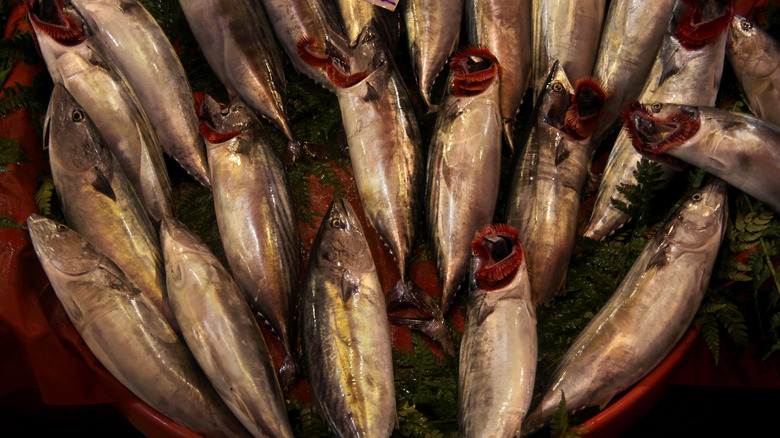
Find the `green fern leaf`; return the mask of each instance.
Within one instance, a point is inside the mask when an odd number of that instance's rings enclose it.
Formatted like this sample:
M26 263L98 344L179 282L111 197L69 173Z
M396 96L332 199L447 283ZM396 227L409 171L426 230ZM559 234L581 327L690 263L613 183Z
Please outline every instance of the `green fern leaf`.
M0 216L0 228L13 229L22 229L26 231L27 227L5 216L1 215Z
M40 213L47 217L52 218L52 200L55 192L55 188L52 177L48 176L42 182L38 190L34 195L34 201Z
M10 169L6 166L12 164L17 165L24 161L28 161L20 144L15 139L6 137L0 137L0 173L10 171Z

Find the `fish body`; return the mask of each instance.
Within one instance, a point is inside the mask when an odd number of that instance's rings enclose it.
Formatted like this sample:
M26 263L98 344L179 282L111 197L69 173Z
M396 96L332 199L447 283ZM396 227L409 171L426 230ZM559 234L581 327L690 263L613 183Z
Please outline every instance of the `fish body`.
M608 302L590 322L570 347L558 365L539 405L528 417L524 428L528 433L551 421L563 392L569 412L597 405L604 407L613 396L633 385L652 370L673 348L689 327L702 301L725 230L727 213L727 186L719 179L697 191L648 242L636 261Z
M172 45L151 15L135 0L73 0L74 7L86 22L96 41L113 65L120 70L136 94L156 133L163 150L172 157L189 173L204 185L209 185L207 166L203 141L198 135L198 121L194 109L194 97L184 69Z
M505 240L514 240L509 255L490 254L498 259L495 264L506 263L518 254L520 259L512 273L502 280L500 286L481 284L476 277L491 262L485 254L473 254L467 315L460 349L458 386L459 430L461 437L500 437L519 436L523 420L530 407L536 370L537 356L536 316L531 297L531 291L525 264L522 246L518 240L502 230L489 233Z
M218 394L240 422L254 437L292 437L282 394L265 341L251 309L238 285L205 244L182 224L174 219L163 221L161 228L161 238L165 260L167 285L172 308L181 328L183 339Z
M127 275L140 290L149 297L175 327L175 321L166 300L165 276L157 231L144 211L139 199L116 160L104 144L102 138L82 107L77 103L62 85L56 83L51 97L46 119L49 156L53 180L68 224L114 261Z
M464 9L464 0L447 0L443 1L419 0L409 0L403 3L403 17L405 25L412 69L419 87L421 96L428 109L435 112L437 105L433 103L431 92L436 78L445 66L449 57L454 51L458 43Z
M321 416L338 437L389 437L397 424L390 332L384 297L375 266L362 228L352 207L344 199L336 199L331 205L322 222L312 249L301 294L301 338L312 398L319 410Z
M167 323L155 306L111 260L76 232L63 225L37 215L31 215L27 222L37 256L69 318L89 348L114 377L143 401L159 412L196 433L209 437L233 436L244 437L249 435L230 413L211 387L193 359L186 346Z
M341 16L344 30L344 35L350 43L355 43L363 29L373 20L382 38L390 49L394 48L400 33L400 26L397 16L390 11L386 9L379 7L364 0L337 0L338 9Z
M271 142L254 113L241 99L236 98L225 108L208 96L203 105L204 127L218 228L226 251L226 258L234 276L252 307L266 319L280 339L289 357L293 355L292 343L299 268L299 252L300 242L294 201L284 169Z
M732 20L729 33L726 54L741 87L748 99L748 105L750 109L756 116L776 125L780 125L780 113L777 102L780 101L780 47L777 42L757 25L742 17L735 15Z
M658 55L638 100L644 102L678 103L688 105L714 106L716 100L723 69L724 54L726 45L728 21L724 20L717 34L713 37L697 40L697 48L686 47L687 38L683 38L685 30L678 20L673 20L669 30L664 37ZM642 157L633 147L627 132L623 129L619 134L610 154L598 192L590 221L584 233L586 237L599 240L614 232L630 219L629 215L613 206L612 199L628 202L618 188L627 185L636 185L635 171ZM656 188L661 189L677 174L677 170L661 163L663 173Z

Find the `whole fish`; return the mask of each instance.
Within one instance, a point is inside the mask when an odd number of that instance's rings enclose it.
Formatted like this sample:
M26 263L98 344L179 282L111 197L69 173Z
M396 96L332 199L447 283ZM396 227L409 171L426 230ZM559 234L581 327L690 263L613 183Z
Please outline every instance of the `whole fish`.
M288 386L295 374L294 349L293 345L298 284L300 243L296 210L286 174L277 153L257 117L241 99L237 97L225 108L207 95L200 106L203 112L201 130L208 148L208 156L217 221L221 239L225 242L226 258L234 276L252 307L266 319L280 339L288 355L280 371L283 386Z
M164 268L157 232L145 212L138 197L116 160L104 144L96 128L81 107L61 84L56 84L52 93L47 114L45 132L53 180L67 223L115 262L133 282L162 312L175 329L175 321L166 300Z
M174 219L166 219L161 225L161 238L165 260L167 285L172 308L181 328L183 338L193 355L223 401L249 432L256 437L293 437L288 421L282 392L274 370L270 355L256 320L238 285L205 244L182 224Z
M780 112L777 105L780 100L780 48L775 40L758 26L745 18L734 15L730 25L726 54L740 85L748 100L748 107L758 117L776 125L780 125Z
M173 215L171 186L161 149L156 136L134 93L121 74L113 68L94 46L78 15L67 7L63 10L54 7L54 0L34 1L28 13L28 19L35 34L37 43L53 81L64 86L73 97L85 110L95 125L143 203L146 211L153 223L158 224L164 217ZM45 12L52 16L39 16Z
M417 81L422 99L430 112L438 109L431 96L432 89L436 78L445 66L450 56L457 46L459 38L462 18L464 13L464 0L408 0L403 3L403 14L411 63L411 67Z
M631 102L624 114L624 123L635 147L644 156L679 167L680 161L702 168L761 201L774 210L780 212L780 128L750 115L711 107L698 107L661 103L643 104Z
M545 81L554 62L558 60L569 78L578 78L591 75L599 45L605 14L606 0L532 0L533 14L533 71L531 84L535 101L545 85Z
M698 190L648 242L636 261L611 298L585 328L562 358L540 403L526 420L523 431L530 432L552 420L563 392L569 412L596 405L605 406L612 397L631 386L651 371L674 347L689 327L702 301L725 230L727 213L727 185L719 179Z
M504 120L504 136L513 150L513 140L512 131L516 114L529 84L532 65L532 14L531 1L503 0L467 0L465 5L469 43L488 49L496 58L501 70L499 77L500 87L500 103L501 115Z
M203 142L198 133L198 120L194 110L195 104L192 91L183 67L172 45L151 15L135 0L72 0L73 5L86 22L96 41L115 67L120 70L136 94L155 131L164 151L173 158L189 173L204 185L210 185Z
M322 221L312 249L301 294L301 338L308 375L311 394L321 416L338 437L389 437L397 424L390 332L381 285L363 230L351 205L343 199L335 199Z
M545 88L540 95L524 147L515 164L507 198L506 222L519 231L519 238L526 250L528 268L534 305L546 304L562 286L574 246L582 191L589 170L592 153L589 135L598 122L599 113L607 96L598 84L588 79L571 84L561 65L556 62L549 73Z
M640 93L645 82L671 18L672 10L677 0L661 0L649 2L645 0L615 0L610 3L592 76L611 94L603 109L601 120L593 135L593 148L598 147L619 121L620 112L628 100L634 100Z
M728 26L733 12L730 3L723 5L716 1L696 1L690 6L682 0L678 5L669 29L662 42L660 50L639 98L640 102L659 102L711 106L715 104L721 79ZM613 205L612 200L628 201L617 188L637 184L635 173L642 157L633 147L627 133L624 128L619 134L610 154L597 196L590 221L584 233L586 237L599 240L614 232L629 220L630 216ZM675 169L662 164L662 172L657 189L664 187L677 173ZM698 22L697 17L706 18L704 23ZM719 11L710 6L723 6Z
M492 220L498 196L501 156L502 118L499 105L499 65L495 57L487 49L469 49L458 52L449 64L453 72L448 80L448 88L439 110L433 136L428 154L426 195L427 203L427 225L442 289L441 303L444 313L448 310L454 296L467 274L470 255L470 244L476 231Z
M286 87L284 77L282 60L268 22L259 0L222 0L204 1L180 0L187 22L207 60L222 84L227 88L231 96L239 96L254 109L272 121L284 134L291 143L295 141L286 113Z
M234 436L239 437L249 436L244 428L229 412L198 367L184 343L177 336L154 305L135 285L115 263L76 232L63 225L38 215L31 215L27 222L35 251L57 296L72 323L101 364L128 389L151 407L195 433L210 437Z
M400 31L400 24L397 16L390 11L372 4L364 0L337 0L336 2L341 16L344 30L344 35L350 43L355 43L363 29L373 20L376 27L381 37L387 45L391 52L395 47Z
M463 437L480 437L519 436L523 419L531 406L537 360L536 316L531 297L531 290L525 263L525 253L516 231L508 226L500 224L483 228L472 243L473 252L467 315L461 345L458 384L459 434Z

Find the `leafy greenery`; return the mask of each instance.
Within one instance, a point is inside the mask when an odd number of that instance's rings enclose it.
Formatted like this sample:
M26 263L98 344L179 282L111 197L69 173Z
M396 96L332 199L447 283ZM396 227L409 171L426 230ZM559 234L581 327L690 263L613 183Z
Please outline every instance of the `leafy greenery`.
M550 426L550 436L557 438L575 438L584 434L585 430L570 427L568 410L566 407L566 403L565 394L561 390L561 399L558 405L553 419Z
M26 229L26 226L23 225L17 222L12 219L2 215L0 215L0 228L21 229Z
M11 171L7 166L11 164L17 165L23 161L27 161L27 159L22 148L16 140L12 138L0 137L0 173Z

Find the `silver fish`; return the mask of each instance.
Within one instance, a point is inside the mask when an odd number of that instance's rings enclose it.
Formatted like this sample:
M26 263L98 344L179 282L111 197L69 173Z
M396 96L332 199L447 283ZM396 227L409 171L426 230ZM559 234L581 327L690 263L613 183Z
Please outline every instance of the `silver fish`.
M530 408L537 362L536 316L531 297L531 290L526 269L524 250L515 230L505 225L497 225L484 228L472 244L475 251L472 262L467 318L461 343L458 384L459 432L461 437L500 437L519 436L523 419Z
M223 0L203 1L179 0L190 28L193 32L204 55L220 81L228 90L231 96L239 96L254 109L272 121L282 131L289 141L295 141L286 113L286 88L281 58L268 22L259 0Z
M342 198L333 201L322 222L312 249L301 294L301 338L312 398L321 415L338 437L389 437L397 424L390 332L381 285L363 230L351 205Z
M255 437L293 437L287 417L283 395L265 342L256 320L238 285L205 244L182 224L174 219L166 219L161 226L161 238L165 260L167 283L171 305L181 328L183 339L221 398L246 429Z
M170 42L149 13L135 0L73 0L74 7L84 19L97 42L111 61L122 73L135 92L149 119L165 152L172 157L189 173L204 185L209 185L207 166L203 141L198 135L198 121L195 112L193 94L184 69Z
M650 2L645 0L615 0L610 3L594 68L593 75L610 94L604 108L600 123L593 135L593 146L597 147L616 125L619 121L620 112L628 101L636 99L644 84L672 15L672 10L677 0L659 0Z
M780 212L780 127L749 115L711 107L698 107L662 103L642 104L632 101L625 116L625 123L634 144L638 151L649 158L659 160L681 160L689 164L700 167L761 201L774 210Z
M563 392L569 412L596 405L605 406L613 396L631 386L651 371L672 349L688 329L702 301L725 230L727 213L727 185L718 179L697 191L648 242L636 261L611 298L573 343L559 364L541 402L526 420L524 430L530 432L544 425L552 419Z
M515 164L507 198L506 217L507 223L518 230L520 238L527 251L527 261L534 305L546 304L563 285L570 258L574 247L582 189L586 180L592 155L589 133L598 121L598 113L607 95L595 83L588 81L579 81L576 88L570 82L561 65L556 62L549 73L545 88L539 98L532 121L533 125L528 133L523 150ZM587 125L569 127L567 120L576 120L572 115L579 111L580 99L584 112L590 115Z
M707 10L694 3L694 8L690 8L681 1L677 8L686 12L683 16L677 11L668 31L665 35L658 55L638 100L642 102L659 102L711 106L715 104L722 74L727 32L731 11L729 7L721 11L712 11L718 14L708 21L709 27L704 38L698 36L690 30L704 26L692 21L695 14L707 14ZM641 155L634 149L626 130L622 129L611 151L599 189L590 221L584 233L586 237L599 240L614 232L630 219L629 215L614 206L612 200L626 201L624 195L617 190L620 186L637 184L635 174ZM662 164L662 175L657 189L664 187L678 172L673 168Z
M450 64L455 73L450 75L447 93L440 107L428 155L427 170L427 223L442 290L442 311L447 312L454 296L467 275L470 253L470 242L478 229L492 220L498 196L501 156L502 119L499 104L498 63L489 50L466 51ZM473 83L463 83L473 76L488 77L479 83L479 90L471 90Z
M374 5L364 0L336 0L344 27L344 35L350 43L356 42L360 34L363 30L372 20L382 38L391 50L395 47L400 31L400 24L396 15L386 9Z
M282 367L282 384L287 387L294 375L293 346L299 267L299 251L300 243L296 210L286 174L274 148L257 117L239 97L224 108L208 95L203 102L202 129L206 141L218 227L225 247L227 260L234 276L252 307L267 320L281 341L288 355Z
M234 436L239 437L249 436L227 409L199 369L185 345L167 323L155 306L111 260L76 232L63 225L38 215L31 215L27 221L35 251L58 298L76 329L103 366L128 389L154 409L198 434L210 437Z
M535 100L545 85L545 81L555 59L561 64L568 77L577 78L591 75L599 45L605 14L606 0L532 0L533 14L533 65L532 86Z
M430 111L436 111L438 106L433 103L431 92L436 78L445 66L449 57L454 51L458 43L464 9L464 0L406 0L403 5L403 15L411 61L411 67L417 81L422 99Z
M750 109L756 116L776 125L780 125L780 111L777 106L780 99L780 47L777 42L757 25L743 17L735 15L731 22L727 45L726 54L741 87L748 99L748 105Z
M160 251L158 234L144 210L139 199L115 158L105 146L96 128L84 111L62 85L55 84L47 111L45 141L48 148L53 180L68 224L87 239L115 262L137 286L162 312L175 328L175 321L167 303L163 262Z
M36 1L28 13L28 19L35 34L40 50L53 81L64 86L73 97L85 110L95 125L143 203L145 209L154 224L159 224L164 217L173 215L171 186L161 149L156 136L134 93L122 75L109 64L94 46L90 35L82 29L83 23L78 15L67 7L63 10L46 6L47 1ZM42 13L54 13L52 17L38 16L39 11L47 11ZM69 32L71 36L62 36Z

